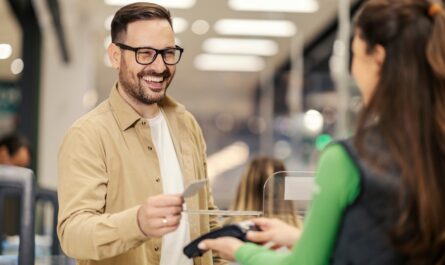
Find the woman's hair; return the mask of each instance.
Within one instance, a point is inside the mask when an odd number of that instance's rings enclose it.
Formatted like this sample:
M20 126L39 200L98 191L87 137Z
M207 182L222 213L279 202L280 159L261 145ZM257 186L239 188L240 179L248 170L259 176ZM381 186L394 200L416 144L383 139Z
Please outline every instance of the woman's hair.
M401 184L399 196L399 218L392 234L393 241L397 249L406 255L414 264L445 264L445 90L445 14L438 2L433 3L426 0L370 0L365 3L356 19L357 35L367 44L367 52L372 53L377 44L385 47L385 59L381 69L380 78L369 103L364 109L359 120L356 141L359 151L366 158L364 147L364 139L367 132L367 124L372 121L377 121L375 125L378 132L383 138L401 173Z
M278 194L284 194L284 175L285 167L282 161L268 156L258 156L250 161L243 176L239 184L236 197L232 204L231 209L235 210L258 211L264 211L265 216L278 218L288 223L296 226L300 226L300 222L299 217L295 214L296 210L292 201L278 200L274 200L275 197L279 199ZM276 173L274 180L269 182L266 189L265 186L266 180ZM263 195L265 191L267 195L266 205L263 205Z
M276 172L280 172L285 171L285 167L283 163L276 159L264 156L258 156L249 163L238 187L236 198L232 205L233 209L241 210L258 211L263 209L263 188L266 180Z
M127 30L127 25L133 22L142 20L163 19L168 21L171 27L172 25L172 21L170 13L167 9L159 5L152 3L140 2L127 5L119 9L116 13L111 23L111 35L113 43L123 41Z

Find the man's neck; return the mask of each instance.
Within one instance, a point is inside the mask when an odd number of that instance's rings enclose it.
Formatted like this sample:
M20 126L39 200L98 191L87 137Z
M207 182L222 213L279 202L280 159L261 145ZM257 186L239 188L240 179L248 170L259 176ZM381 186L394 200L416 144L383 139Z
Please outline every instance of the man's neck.
M159 113L160 109L157 103L151 104L145 104L138 101L131 97L126 93L122 87L122 86L119 82L118 87L118 91L119 93L122 97L139 115L144 118L149 119L156 117Z

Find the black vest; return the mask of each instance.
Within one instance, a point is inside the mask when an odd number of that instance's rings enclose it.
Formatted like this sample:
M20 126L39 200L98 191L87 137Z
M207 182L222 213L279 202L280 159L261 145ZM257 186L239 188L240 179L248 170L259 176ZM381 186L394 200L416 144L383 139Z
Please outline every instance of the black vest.
M376 169L376 167L368 165L364 160L359 157L351 139L340 142L356 165L360 174L360 192L354 203L345 210L331 261L331 264L340 265L360 265L367 264L384 265L389 264L393 265L404 264L404 258L396 252L391 245L389 234L397 219L397 214L395 208L398 190L400 182L399 172L394 165L387 149L379 137L374 134L365 140L365 146L367 154L385 164L385 169Z

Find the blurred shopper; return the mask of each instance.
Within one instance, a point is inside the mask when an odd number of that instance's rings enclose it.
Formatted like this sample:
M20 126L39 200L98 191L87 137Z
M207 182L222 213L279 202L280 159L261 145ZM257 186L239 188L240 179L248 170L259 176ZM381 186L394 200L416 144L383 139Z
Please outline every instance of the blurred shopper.
M327 148L320 159L316 179L320 189L316 193L300 239L291 252L286 254L274 252L251 243L245 244L234 238L222 238L205 242L201 247L217 250L229 258L234 258L242 264L373 264L445 264L445 61L445 14L440 2L431 2L424 0L370 0L365 3L357 18L353 46L353 59L352 72L362 93L365 105L355 137ZM255 221L266 231L249 235L250 239L259 242L270 241L285 244L293 240L288 236L292 229L275 220L260 219Z
M29 143L26 138L17 132L13 132L3 136L0 140L0 164L10 165L22 167L29 167L31 160L31 155Z
M235 199L231 206L231 210L254 211L264 211L265 216L272 217L276 217L294 226L298 227L302 226L299 217L295 214L296 210L293 201L278 200L280 199L273 200L271 197L281 198L284 193L284 179L282 175L286 170L283 162L272 157L264 156L257 156L250 161L240 182ZM269 183L268 187L264 191L265 184L269 177L273 176L275 174L279 175L277 179L271 180L274 183ZM264 192L269 193L267 198L271 198L265 204L263 209L263 196ZM241 221L241 218L233 218L228 220L228 222L234 222Z
M9 165L21 167L29 167L31 163L31 154L29 142L24 136L17 132L11 132L0 138L0 164L5 165ZM20 218L19 210L20 208L20 201L18 197L6 197L4 203L4 213L2 213L2 222L4 225L4 231L0 231L8 235L14 235L19 234L20 230L19 222Z
M112 65L119 73L118 81L112 88L110 98L78 120L67 133L59 153L59 201L60 205L58 231L62 247L66 254L77 259L79 264L131 264L146 265L161 264L166 265L177 264L186 265L195 263L182 255L182 249L190 240L217 227L216 217L200 216L181 216L184 200L182 196L184 185L206 177L206 148L201 130L195 119L184 107L165 94L173 78L183 50L176 45L170 14L164 7L150 3L135 3L120 8L113 18L111 28L112 41L107 50ZM199 195L187 200L187 209L216 209L207 186ZM197 259L198 264L213 264L211 253Z

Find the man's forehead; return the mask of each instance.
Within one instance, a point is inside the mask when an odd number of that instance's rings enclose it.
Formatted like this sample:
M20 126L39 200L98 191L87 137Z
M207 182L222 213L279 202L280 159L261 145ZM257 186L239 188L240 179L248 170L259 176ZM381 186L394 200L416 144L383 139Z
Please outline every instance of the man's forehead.
M175 39L173 30L167 20L155 19L157 20L145 20L133 22L127 25L126 35L122 35L127 42L128 43L150 46L151 43L159 44L163 43L168 46L174 44Z

